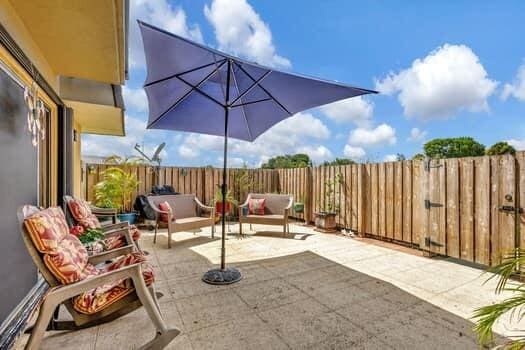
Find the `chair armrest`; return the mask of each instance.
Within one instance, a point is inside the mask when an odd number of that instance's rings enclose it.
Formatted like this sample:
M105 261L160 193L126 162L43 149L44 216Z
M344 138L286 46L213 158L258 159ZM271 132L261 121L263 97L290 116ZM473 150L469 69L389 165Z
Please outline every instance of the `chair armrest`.
M194 197L194 199L196 203L199 207L210 211L210 216L211 218L215 217L215 207L211 206L207 206L202 203L197 197Z
M104 233L106 239L107 238L115 237L120 236L124 236L128 245L132 245L133 243L133 239L131 235L130 231L128 227L120 229L108 231Z
M200 206L202 208L210 210L214 209L215 208L211 206L207 206L202 203L196 196L194 199L198 206Z
M246 207L248 205L250 197L248 195L248 197L244 203L239 205L239 209L241 207Z
M134 246L130 245L129 245L122 247L118 248L105 252L93 255L88 258L88 262L94 265L96 265L102 263L120 256L124 256L126 255L134 252Z
M126 221L127 222L123 222L114 224L103 225L101 229L105 232L107 232L120 229L126 229L129 227L129 223Z
M137 263L131 265L125 266L115 270L82 280L73 284L63 285L51 288L48 295L63 300L68 299L95 288L109 283L116 282L130 278L134 280L138 280L138 278L142 278L142 274L141 263Z
M90 208L93 214L98 215L116 215L117 213L117 209L115 208L102 208L90 205Z
M286 205L285 210L287 210L291 209L291 208L293 204L293 202L294 200L292 195L289 200L289 202L287 206Z

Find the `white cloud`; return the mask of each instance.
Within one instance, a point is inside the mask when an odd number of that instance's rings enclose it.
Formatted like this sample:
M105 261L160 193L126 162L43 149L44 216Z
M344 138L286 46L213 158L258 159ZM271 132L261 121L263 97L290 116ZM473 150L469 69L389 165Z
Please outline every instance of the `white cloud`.
M464 45L454 45L446 44L438 48L422 59L418 58L412 63L411 67L401 71L396 74L391 73L381 81L376 81L376 88L381 92L387 94L394 94L399 93L398 98L404 110L404 114L408 117L414 117L422 119L441 119L449 117L462 110L481 111L489 109L487 100L494 92L498 83L488 78L487 73L476 54L468 47Z
M383 123L372 129L362 128L358 128L351 131L348 142L349 145L366 147L371 146L375 146L384 144L388 144L392 145L396 143L396 133L395 129L388 125Z
M514 147L515 149L520 151L525 150L525 139L520 140L518 139L511 139L507 140L507 143Z
M416 128L412 128L410 132L410 135L407 140L410 141L415 142L423 140L427 135L428 134L427 131L421 130L420 129L415 127Z
M203 42L202 34L198 25L194 24L188 24L185 11L182 8L173 6L166 0L131 0L130 9L130 36L129 40L130 52L129 60L131 68L138 67L142 67L145 63L142 42L136 20L139 19L168 31L199 42Z
M353 160L359 160L364 158L366 154L365 150L363 148L359 147L352 146L347 144L344 148L343 153L345 156Z
M309 145L305 145L300 147L296 149L296 153L300 153L307 154L310 158L315 164L318 164L326 160L333 158L332 152L329 149L322 145L314 146Z
M126 136L122 137L97 135L83 135L82 142L82 154L87 155L107 156L115 154L123 156L128 156L136 153L133 149L136 143L141 143L144 137L146 130L146 122L134 117L126 116L125 118L126 132Z
M310 154L317 159L323 159L330 158L331 154L329 150L323 146L314 144L313 141L326 139L330 137L330 131L321 120L308 113L299 113L284 120L263 134L252 143L234 139L229 139L229 153L231 157L239 157L251 165L257 165L276 155L299 153L301 149L305 153ZM224 137L196 134L188 134L181 142L179 146L179 155L184 155L186 159L210 156L210 152L222 152ZM220 161L220 157L216 157L217 165Z
M337 123L352 122L360 126L368 126L372 117L374 107L373 103L360 96L343 100L323 106L321 109L327 117L337 122Z
M389 154L385 156L384 159L385 162L393 162L398 160L398 155L396 154Z
M133 110L133 112L144 112L148 111L148 104L146 95L144 89L140 88L139 89L135 89L124 86L123 89L123 95L125 106L127 110Z
M291 63L288 59L277 54L276 49L273 43L271 30L267 24L261 19L259 15L246 0L213 0L211 6L205 5L204 9L204 13L209 22L214 28L217 41L219 45L219 49L229 52L233 54L242 56L262 64L287 68L291 67Z
M513 83L512 84L508 83L504 86L501 96L502 99L505 100L509 97L512 96L518 100L525 101L525 62L519 68Z
M122 137L115 136L93 135L83 135L81 143L82 148L81 152L83 155L96 156L109 156L115 154L122 156L140 156L134 149L135 144L142 144L147 133L159 133L159 131L146 131L146 122L140 119L126 115L125 118L126 132L126 136ZM148 155L152 155L157 145L155 142L144 144L144 152ZM160 157L166 160L167 154L165 149L161 153Z
M184 144L178 147L178 155L185 159L192 159L198 157L200 153L198 149L194 149Z
M222 150L224 142L223 137L201 134L195 134L193 133L186 136L178 148L178 154L182 157L186 159L193 159L201 156L201 151L218 151Z

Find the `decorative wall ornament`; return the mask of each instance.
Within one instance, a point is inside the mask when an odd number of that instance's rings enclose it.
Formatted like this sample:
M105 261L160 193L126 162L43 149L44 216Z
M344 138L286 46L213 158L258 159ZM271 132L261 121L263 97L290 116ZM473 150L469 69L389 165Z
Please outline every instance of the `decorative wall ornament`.
M43 140L45 137L45 108L43 103L38 97L38 86L36 82L33 82L30 87L26 86L24 90L24 97L26 104L28 108L27 119L28 132L30 133L31 137L32 144L35 148L38 144L39 140Z

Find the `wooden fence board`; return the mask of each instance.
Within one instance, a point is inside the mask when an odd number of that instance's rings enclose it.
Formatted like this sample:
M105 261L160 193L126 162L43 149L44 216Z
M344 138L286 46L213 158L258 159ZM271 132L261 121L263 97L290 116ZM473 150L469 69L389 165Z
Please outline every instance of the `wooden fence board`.
M424 201L426 194L426 179L423 161L413 161L413 184L412 199L412 243L416 245L421 245L421 237L425 236L427 228L427 214L424 205Z
M447 216L446 229L447 255L457 258L461 257L460 256L460 207L459 194L460 190L459 177L459 167L457 159L448 159L445 161L446 171L446 208Z
M378 234L383 237L387 236L386 235L386 201L385 176L386 168L384 163L379 164L378 175L378 203L379 201L378 210Z
M394 199L393 228L393 238L400 241L403 239L403 225L402 221L403 217L403 192L404 188L403 183L403 162L393 162L394 170L394 178L393 183Z
M402 228L402 239L404 242L411 243L412 241L412 161L403 161L403 205Z
M460 258L470 261L473 261L474 255L474 175L474 162L472 158L465 158L460 160L460 211L461 215L460 220Z
M379 200L378 185L379 181L378 176L378 164L371 164L371 174L370 178L371 190L371 211L370 215L372 216L371 221L371 230L370 234L379 235L379 224L378 220L379 206Z
M474 244L474 262L486 265L490 264L490 159L487 157L479 157L474 159L474 165L475 169L474 176L474 203L474 235L475 239Z
M390 162L385 164L386 168L385 179L385 235L387 238L394 239L394 163Z

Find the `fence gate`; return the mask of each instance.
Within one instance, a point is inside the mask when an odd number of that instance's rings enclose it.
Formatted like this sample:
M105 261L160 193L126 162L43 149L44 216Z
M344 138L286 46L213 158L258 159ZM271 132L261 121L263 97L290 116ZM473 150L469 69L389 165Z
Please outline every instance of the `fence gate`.
M423 227L425 230L420 236L420 247L432 253L441 254L446 254L446 237L445 233L446 227L446 211L445 207L446 203L445 164L445 160L431 160L429 159L424 161L422 178L423 196L423 206L424 210L423 219L424 223Z
M440 159L425 160L422 165L418 187L421 191L421 204L418 213L422 216L419 243L421 248L431 253L449 256L485 265L494 265L500 263L503 255L520 245L520 225L523 214L519 204L520 198L517 180L520 176L519 168L525 163L510 156L482 157L438 160Z
M510 251L514 248L519 246L519 222L522 210L519 205L516 177L516 170L517 160L512 156L503 156L499 157L491 157L491 180L492 184L491 188L492 206L491 204L492 216L491 262L492 266L501 262L502 254Z

